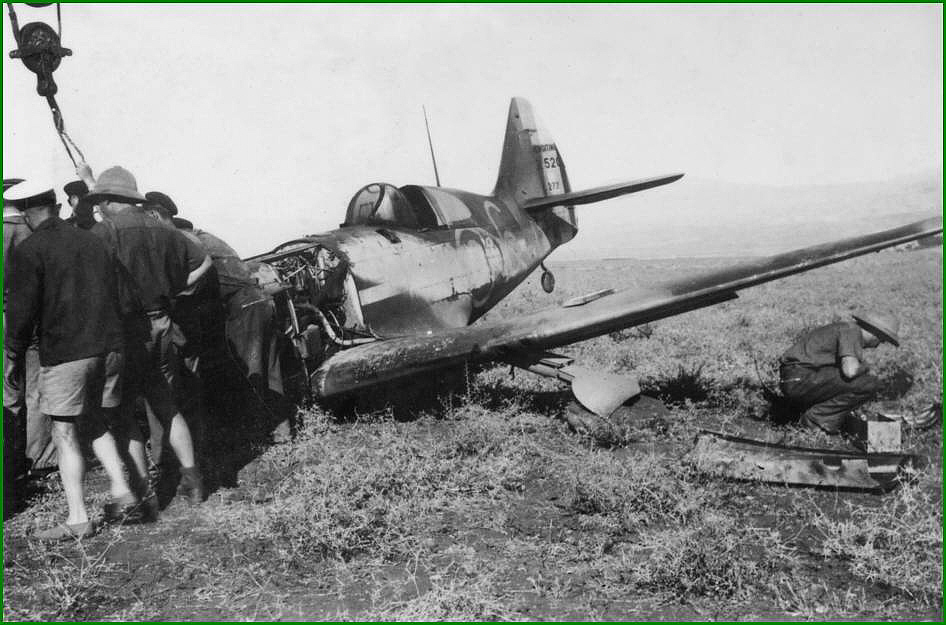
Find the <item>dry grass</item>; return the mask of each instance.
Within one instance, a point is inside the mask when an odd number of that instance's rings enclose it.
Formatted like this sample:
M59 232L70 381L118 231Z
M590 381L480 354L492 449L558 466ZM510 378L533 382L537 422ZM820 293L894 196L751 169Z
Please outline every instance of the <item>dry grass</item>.
M579 514L604 515L617 522L617 530L623 533L634 532L645 526L686 522L706 504L707 496L694 482L694 478L687 469L655 453L619 458L607 452L588 452L587 456L568 468L575 472L565 478L568 485L566 504L569 509Z
M943 527L941 493L929 490L929 484L907 483L876 507L851 506L847 519L835 520L819 509L814 517L814 526L824 534L823 556L843 559L853 575L868 582L889 586L907 595L913 600L939 606L942 602L943 580L942 558L943 548Z
M676 601L691 597L730 598L750 598L754 592L764 591L774 574L783 569L792 569L795 560L790 550L784 545L776 532L743 526L730 516L715 511L703 512L698 521L684 525L646 533L638 547L645 557L637 554L622 572L622 579L639 588L664 594Z
M30 544L28 548L32 567L22 573L31 580L27 593L29 601L12 601L4 584L4 620L81 620L85 616L110 603L109 577L117 567L107 559L110 544L99 550L91 551L80 541L70 541L66 547ZM14 562L13 567L23 566Z
M267 448L241 472L238 486L221 490L196 510L174 502L156 526L111 531L79 546L34 544L29 534L61 517L64 505L55 484L5 525L5 619L485 620L691 618L938 618L942 597L941 431L909 433L904 443L932 458L932 464L901 489L884 496L789 490L758 484L737 484L705 478L679 462L698 429L707 427L816 447L839 443L825 435L763 421L768 411L757 371L768 384L774 380L773 360L802 328L834 319L859 305L900 313L905 338L901 350L882 348L868 356L903 409L919 408L942 398L942 266L940 250L880 254L752 290L734 302L578 344L567 350L586 365L637 374L646 390L660 394L672 407L669 415L634 424L633 433L604 447L569 431L562 417L570 396L553 382L498 367L479 371L459 395L413 413L373 412L342 423L318 408L305 412L301 434L292 444ZM557 300L625 282L629 273L644 284L727 261L588 262L559 268ZM551 303L531 281L495 314L510 315ZM94 495L104 497L100 477Z

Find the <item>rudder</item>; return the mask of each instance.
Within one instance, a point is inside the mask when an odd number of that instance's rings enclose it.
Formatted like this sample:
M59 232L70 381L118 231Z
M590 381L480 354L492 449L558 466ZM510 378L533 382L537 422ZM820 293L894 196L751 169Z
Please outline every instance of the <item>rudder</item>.
M510 104L499 172L494 195L521 205L531 200L567 193L571 191L564 163L553 139L536 117L530 103L522 97L514 97ZM557 206L532 214L555 247L575 237L577 230L573 206Z

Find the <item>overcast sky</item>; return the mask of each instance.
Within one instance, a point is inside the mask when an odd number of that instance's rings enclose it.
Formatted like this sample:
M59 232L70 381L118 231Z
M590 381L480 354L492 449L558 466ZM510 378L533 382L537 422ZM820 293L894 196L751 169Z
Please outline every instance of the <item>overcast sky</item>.
M884 180L942 168L942 5L738 6L549 5L411 6L68 4L62 7L63 45L74 51L55 74L67 127L96 172L118 163L135 173L142 191L163 190L176 199L183 215L228 240L244 255L264 251L287 239L336 227L353 192L368 182L434 184L420 106L427 105L443 185L486 193L494 185L509 98L526 96L558 142L575 188L675 171L710 180L786 185ZM14 46L7 19L3 32L3 176L47 176L58 186L72 178L71 166L52 128L47 107L35 91L35 77L7 54ZM55 19L55 10L16 5L20 23Z

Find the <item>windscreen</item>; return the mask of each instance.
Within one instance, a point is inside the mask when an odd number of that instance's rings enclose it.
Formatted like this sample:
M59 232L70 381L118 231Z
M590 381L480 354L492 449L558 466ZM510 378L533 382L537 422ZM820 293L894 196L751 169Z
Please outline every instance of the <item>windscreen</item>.
M393 185L381 183L372 183L361 189L352 199L348 207L345 225L390 225L408 228L417 228L417 221L410 204L401 192Z

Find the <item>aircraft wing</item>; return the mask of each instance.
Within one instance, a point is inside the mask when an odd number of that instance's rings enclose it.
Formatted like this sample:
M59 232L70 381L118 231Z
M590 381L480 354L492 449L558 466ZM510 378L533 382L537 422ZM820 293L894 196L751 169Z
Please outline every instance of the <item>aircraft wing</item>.
M568 301L563 305L512 318L503 319L427 335L386 339L342 351L327 359L312 376L313 391L324 397L355 390L401 377L467 361L517 361L528 355L708 306L736 298L739 290L942 232L942 217L936 217L889 230L792 251L646 287L615 291L607 290Z

